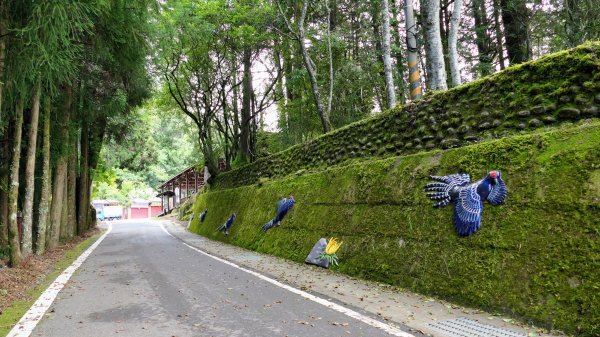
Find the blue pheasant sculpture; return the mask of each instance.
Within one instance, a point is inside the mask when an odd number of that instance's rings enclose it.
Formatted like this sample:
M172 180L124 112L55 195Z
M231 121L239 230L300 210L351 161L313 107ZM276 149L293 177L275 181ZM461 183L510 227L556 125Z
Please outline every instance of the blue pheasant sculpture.
M226 236L227 235L229 234L229 230L236 216L236 213L233 213L229 219L222 225L218 228L217 227L217 231L223 232Z
M437 202L433 207L442 207L447 205L452 202L455 202L454 217L454 222L457 233L461 236L469 236L478 230L480 226L483 207L483 201L486 200L493 205L499 205L506 199L508 191L501 177L500 171L490 171L486 177L469 185L471 177L467 174L455 174L447 176L431 176L429 177L437 182L427 184L424 189L427 193L428 197Z
M281 222L284 218L288 212L295 204L295 199L291 195L287 198L282 198L278 201L276 209L276 217L271 220L264 225L260 228L264 231L266 231L275 226L279 226Z
M200 223L202 223L204 220L208 212L208 209L205 209L199 216Z

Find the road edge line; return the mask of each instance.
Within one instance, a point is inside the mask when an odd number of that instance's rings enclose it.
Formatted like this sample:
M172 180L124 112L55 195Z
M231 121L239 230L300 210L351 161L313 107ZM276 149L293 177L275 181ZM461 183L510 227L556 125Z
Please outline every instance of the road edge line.
M235 268L250 274L274 285L284 289L343 314L383 331L391 335L401 337L416 337L411 334L390 325L377 320L353 310L320 297L314 295L302 290L293 287L254 271L243 267L234 263L201 250L183 241L180 241L186 246L204 255ZM162 223L159 223L161 229L170 236L174 238L176 237L166 229Z
M29 337L44 315L56 298L58 294L64 287L74 273L112 230L112 224L109 223L108 230L76 259L70 266L66 268L38 298L31 307L11 330L6 337Z

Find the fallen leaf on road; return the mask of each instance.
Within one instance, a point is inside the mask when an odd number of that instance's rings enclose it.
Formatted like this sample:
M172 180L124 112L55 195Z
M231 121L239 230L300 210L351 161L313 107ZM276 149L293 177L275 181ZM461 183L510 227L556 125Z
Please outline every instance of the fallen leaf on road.
M332 325L337 326L347 326L350 324L346 322L343 322L343 323L332 321L334 322L330 322Z
M308 325L312 327L314 327L314 324L310 323L306 321L300 320L296 320L296 323L299 324Z

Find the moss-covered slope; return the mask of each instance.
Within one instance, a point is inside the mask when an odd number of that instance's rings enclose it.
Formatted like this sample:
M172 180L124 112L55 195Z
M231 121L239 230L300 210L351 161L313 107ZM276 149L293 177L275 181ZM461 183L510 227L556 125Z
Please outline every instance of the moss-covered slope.
M334 131L311 141L294 147L217 177L216 186L231 187L255 183L259 178L284 176L303 169L312 170L348 162L354 159L379 158L416 153L433 149L443 149L463 146L481 141L527 132L543 127L552 127L565 122L598 116L600 107L600 42L586 44L572 50L556 53L543 58L507 69L494 75L447 91L434 94L413 104L398 108Z
M513 314L546 326L585 336L599 336L600 330L600 122L594 122L551 132L512 137L444 151L436 151L336 167L317 173L287 178L262 184L215 191L199 195L194 206L196 214L208 207L209 212L204 224L194 220L190 230L206 236L247 248L302 262L319 237L338 237L345 242L340 251L341 263L336 269L347 274L391 284L462 303ZM452 207L434 209L422 190L430 174L470 173L474 180L482 177L491 169L500 169L510 192L505 204L499 206L485 205L481 229L471 237L461 238L455 234L452 222ZM291 194L295 196L298 203L280 226L264 234L259 228L274 215L275 204L279 197ZM228 237L214 231L235 211L238 215Z

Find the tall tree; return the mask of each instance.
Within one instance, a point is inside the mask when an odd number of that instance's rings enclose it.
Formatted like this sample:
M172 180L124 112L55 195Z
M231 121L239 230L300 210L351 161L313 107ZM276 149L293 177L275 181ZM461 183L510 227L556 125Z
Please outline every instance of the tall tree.
M8 229L10 248L10 262L12 266L18 266L20 263L22 258L21 249L17 219L18 207L19 179L19 172L23 118L24 102L23 98L18 98L16 103L15 114L14 132L12 156L10 174L10 186L8 200Z
M242 65L243 63L242 94L241 122L240 131L240 152L243 162L251 162L254 155L252 143L252 126L254 118L252 111L252 97L254 92L252 84L252 53L249 47L246 47L243 52ZM225 101L223 105L225 106Z
M600 5L598 1L588 0L558 0L563 4L558 16L562 22L564 19L564 32L559 31L565 42L564 47L572 48L582 43L587 40L598 40L600 37ZM556 17L555 15L550 15L546 19L550 20ZM558 27L562 27L560 24Z
M334 0L334 8L333 15L331 9L329 5L329 0L326 0L327 20L327 42L329 77L329 88L327 102L326 115L331 116L333 96L334 80L334 69L333 62L332 43L331 39L332 29L336 25L335 14L337 12L335 7L338 3Z
M392 36L392 54L395 59L396 67L396 87L397 97L401 104L404 104L406 99L406 82L404 81L406 69L405 58L406 53L403 49L402 39L400 26L401 18L399 11L401 11L400 5L401 1L399 0L392 0L390 4L392 16L391 24Z
M507 51L509 63L512 65L528 61L531 57L531 45L529 29L529 11L526 5L526 0L500 0L500 4L502 11L502 20L503 20Z
M50 169L50 145L51 101L50 97L46 97L44 104L44 117L42 141L42 169L41 196L38 209L36 239L35 250L36 255L41 255L45 252L46 244L46 234L51 197L51 182L52 184Z
M396 104L396 99L394 82L392 72L391 56L390 55L391 51L390 50L391 39L390 34L389 5L387 0L381 0L382 29L382 37L383 60L385 76L386 90L387 102L387 106L389 109L393 108Z
M447 81L440 28L440 0L423 0L424 20L424 26L426 37L426 42L425 46L426 52L426 57L429 70L428 77L429 75L430 90L447 90Z
M23 235L21 243L21 248L23 257L29 256L33 251L33 208L35 184L34 178L35 170L37 143L37 137L41 95L41 80L38 79L34 87L33 97L32 101L31 118L29 124L29 134L27 148L25 170L25 193L23 211Z
M505 69L505 63L503 43L503 39L504 37L500 21L500 9L499 0L493 0L493 7L494 23L496 42L496 47L500 69L503 70Z
M485 0L472 0L472 6L474 21L474 27L479 64L477 66L480 76L486 76L493 73L493 61L497 48L495 48L490 31L491 26L487 16L487 8ZM503 48L501 44L499 48Z
M451 19L451 24L450 29L448 35L448 52L451 77L452 82L452 86L458 86L462 84L460 73L460 67L458 59L458 52L457 48L458 40L458 33L460 25L462 5L462 0L454 0L454 4Z
M284 19L288 29L298 44L302 57L305 68L308 73L313 97L316 108L322 124L323 132L329 132L331 129L331 125L330 116L328 116L321 100L321 95L319 90L315 65L309 54L307 46L305 44L306 35L305 34L305 22L307 14L309 0L303 0L301 12L297 23L297 27L294 28L283 11L279 2L277 4L281 15Z
M410 95L411 100L416 100L422 98L421 77L419 67L419 57L418 53L419 49L417 45L417 39L416 37L417 33L412 0L405 0L405 9L407 40L407 52L408 56L407 59L409 71Z
M2 115L2 108L4 87L5 79L4 81L5 68L6 50L6 46L8 38L9 26L8 10L8 6L6 1L2 1L0 4L0 116Z

